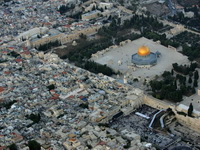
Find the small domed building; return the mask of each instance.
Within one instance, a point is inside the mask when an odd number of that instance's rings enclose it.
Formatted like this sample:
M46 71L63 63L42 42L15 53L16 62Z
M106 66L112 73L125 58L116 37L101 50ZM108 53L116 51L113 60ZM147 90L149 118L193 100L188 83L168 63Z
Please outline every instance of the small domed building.
M150 49L146 46L141 46L138 50L138 52L132 55L132 59L131 57L132 60L131 60L133 64L134 64L138 67L144 67L142 68L150 67L157 64L157 54L156 54L152 52L150 52Z

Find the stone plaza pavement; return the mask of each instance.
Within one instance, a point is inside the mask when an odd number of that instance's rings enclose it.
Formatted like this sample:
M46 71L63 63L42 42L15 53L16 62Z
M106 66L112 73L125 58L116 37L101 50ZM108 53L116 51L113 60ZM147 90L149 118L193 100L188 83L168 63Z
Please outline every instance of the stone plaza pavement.
M171 70L172 66L172 64L177 62L179 64L185 64L189 63L187 56L185 56L175 50L176 49L166 47L146 38L143 37L138 39L124 45L125 46L120 46L116 48L111 49L107 52L101 55L97 55L99 56L91 58L96 62L104 65L105 64L110 67L117 71L120 70L118 71L122 72L125 76L127 73L135 78L141 77L142 78L150 78L161 74L166 70ZM133 64L131 62L131 58L132 54L137 53L138 49L138 48L143 45L149 47L150 51L155 53L157 51L161 53L161 55L158 59L157 65L154 66L149 68L132 68ZM121 61L121 65L117 65L119 61Z

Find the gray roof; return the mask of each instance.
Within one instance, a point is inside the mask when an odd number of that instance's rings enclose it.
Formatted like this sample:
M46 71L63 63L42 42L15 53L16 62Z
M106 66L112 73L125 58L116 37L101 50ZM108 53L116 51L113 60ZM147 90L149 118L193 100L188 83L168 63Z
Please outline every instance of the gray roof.
M137 53L132 55L132 63L136 64L137 65L153 65L157 63L157 55L156 54L151 52L149 55L145 56L139 56Z

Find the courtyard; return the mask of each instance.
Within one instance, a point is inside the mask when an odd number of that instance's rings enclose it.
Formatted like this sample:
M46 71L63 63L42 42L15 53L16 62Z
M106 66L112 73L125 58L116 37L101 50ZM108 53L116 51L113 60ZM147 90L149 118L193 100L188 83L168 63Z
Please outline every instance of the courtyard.
M132 78L141 78L146 79L155 77L157 75L161 75L164 71L169 70L169 72L172 68L172 64L177 62L179 64L187 64L190 62L189 61L186 56L185 56L178 52L173 48L170 48L160 45L159 42L155 42L146 38L143 37L138 39L125 44L125 45L110 49L106 52L102 54L98 55L98 57L93 57L90 59L100 64L109 66L111 68L116 71L120 71L122 74ZM149 47L150 51L154 53L158 52L157 51L161 53L160 57L158 58L157 63L156 65L149 68L138 68L133 65L131 61L131 56L136 53L137 53L139 47L144 46L142 45Z

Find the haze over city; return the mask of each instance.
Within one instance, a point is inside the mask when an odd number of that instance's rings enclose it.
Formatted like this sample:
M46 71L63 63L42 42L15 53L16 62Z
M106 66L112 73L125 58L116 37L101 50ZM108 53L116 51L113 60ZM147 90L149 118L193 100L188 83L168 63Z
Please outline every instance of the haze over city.
M200 66L200 0L195 0L0 0L0 150L126 150L200 150L200 82L199 78Z

